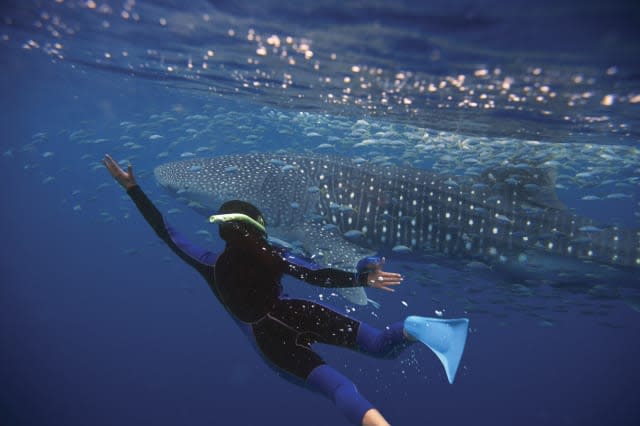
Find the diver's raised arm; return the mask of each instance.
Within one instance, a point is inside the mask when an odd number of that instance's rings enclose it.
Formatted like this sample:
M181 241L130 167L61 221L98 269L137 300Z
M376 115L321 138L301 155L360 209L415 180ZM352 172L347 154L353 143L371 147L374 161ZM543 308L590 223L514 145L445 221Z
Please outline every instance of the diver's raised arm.
M128 172L124 171L111 156L105 155L103 162L111 175L127 192L140 212L159 237L166 243L173 252L177 254L180 258L200 272L206 278L210 278L213 273L213 265L218 255L209 251L190 242L168 224L164 219L160 212L138 185L135 179L132 166L128 165Z

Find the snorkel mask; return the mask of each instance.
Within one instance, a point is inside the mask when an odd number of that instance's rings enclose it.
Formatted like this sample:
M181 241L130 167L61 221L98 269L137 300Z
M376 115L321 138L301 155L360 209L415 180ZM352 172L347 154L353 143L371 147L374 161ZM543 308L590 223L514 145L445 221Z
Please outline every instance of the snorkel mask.
M210 216L209 221L211 223L224 223L232 221L237 221L245 223L252 226L262 233L266 235L266 229L262 220L258 221L254 219L247 215L240 213L230 213L226 214L219 214Z

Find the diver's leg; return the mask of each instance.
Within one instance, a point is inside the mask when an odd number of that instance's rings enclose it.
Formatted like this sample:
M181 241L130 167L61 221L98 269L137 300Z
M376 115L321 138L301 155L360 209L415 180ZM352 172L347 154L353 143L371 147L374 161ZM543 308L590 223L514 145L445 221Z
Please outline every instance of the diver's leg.
M300 339L338 346L361 351L367 354L380 357L392 358L397 356L410 342L405 335L402 322L395 323L383 329L378 329L335 311L330 307L317 302L299 299L282 299L271 314L288 324L292 324L301 335Z
M312 341L299 339L299 334L294 327L269 314L257 323L252 324L252 330L255 341L263 356L273 365L302 381L312 390L318 391L333 401L341 412L353 423L357 425L376 426L384 426L388 424L372 404L361 395L354 384L346 377L325 363L310 347Z
M409 340L404 330L403 322L396 322L382 329L375 328L366 323L361 322L358 329L356 340L358 347L361 351L370 355L386 358L395 358L408 346L415 341Z
M361 395L355 385L346 377L328 365L324 364L317 367L310 373L306 381L307 385L313 389L318 391L326 396L334 402L338 408L353 424L367 426L385 426L390 425L373 405Z
M451 319L433 318L414 316L409 316L402 322L396 323L382 330L375 329L365 323L361 323L358 330L357 341L362 350L370 354L390 358L397 356L400 352L410 344L419 341L423 343L433 351L441 362L445 370L449 383L453 383L465 346L468 330L468 319L464 318Z

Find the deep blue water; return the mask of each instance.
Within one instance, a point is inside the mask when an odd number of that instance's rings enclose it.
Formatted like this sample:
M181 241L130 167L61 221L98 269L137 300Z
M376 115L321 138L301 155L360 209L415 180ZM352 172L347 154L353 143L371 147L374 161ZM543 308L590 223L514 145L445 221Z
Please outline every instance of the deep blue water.
M282 4L195 2L188 8L172 2L136 2L140 24L119 17L126 4L110 1L111 13L88 9L87 2L16 2L2 7L0 96L2 232L6 246L0 266L0 422L7 425L217 424L226 425L347 425L331 402L287 382L266 367L196 273L171 256L104 170L94 165L106 153L133 162L140 183L165 212L177 207L183 212L169 215L171 222L192 236L208 224L184 205L162 196L150 170L156 165L202 146L212 147L201 155L272 150L314 150L331 135L350 142L352 125L361 118L381 126L420 126L433 136L439 132L479 141L479 146L499 152L514 150L523 139L541 141L540 149L560 157L558 195L572 210L604 222L638 230L640 158L638 143L640 99L637 11L630 2L585 3L572 13L572 2L543 2L524 14L522 5L488 1L479 5L437 2L416 8L407 3L306 3L294 9ZM445 317L469 316L472 328L455 385L449 385L434 355L417 345L393 362L327 347L318 348L328 362L346 373L394 425L554 425L637 424L640 420L638 278L568 289L540 283L525 293L498 278L400 258L390 259L387 267L407 274L403 287L393 294L370 294L383 308L359 308L351 314L380 327L410 314L430 315L445 308ZM331 142L337 154L370 159L386 156L431 168L443 154L469 155L455 143L417 152L405 145L355 149L352 143ZM257 45L244 40L250 27L265 38L272 34L310 40L320 72L296 52L297 64L288 68L279 59L255 54ZM347 103L327 102L329 92L342 97L344 76L371 75L351 72L353 65L382 69L382 76L363 88L354 84ZM452 82L432 95L417 88L465 74L467 90L460 90ZM189 56L198 67L207 49L215 49L209 74L192 75L186 65ZM46 27L54 15L76 32L55 38ZM513 95L529 99L515 103L489 86L503 84L508 75ZM483 91L495 100L496 108L468 107ZM291 293L317 298L317 291L287 280ZM197 136L175 128L197 113L208 119L191 124ZM59 40L62 60L44 47ZM279 88L285 72L293 75L288 89ZM598 176L584 180L575 176L585 170ZM37 40L38 48L23 49L28 40ZM287 120L272 119L270 113L286 113ZM603 200L586 202L582 197L595 194ZM378 92L387 89L389 102L382 102ZM324 131L322 140L308 135L311 131ZM145 148L131 149L125 142L138 142ZM202 24L204 12L216 26ZM228 27L243 37L228 38ZM164 136L151 144L149 134ZM626 197L606 199L613 192ZM218 239L207 243L221 249ZM531 90L545 97L538 102ZM339 310L345 303L332 299Z

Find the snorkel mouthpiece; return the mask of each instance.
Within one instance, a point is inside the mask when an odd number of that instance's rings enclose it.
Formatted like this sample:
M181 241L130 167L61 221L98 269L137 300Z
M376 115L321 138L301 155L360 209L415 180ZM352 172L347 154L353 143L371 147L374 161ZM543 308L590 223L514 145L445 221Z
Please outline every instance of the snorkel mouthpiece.
M249 216L239 213L230 213L228 214L219 214L210 216L209 221L211 223L222 223L232 221L240 221L251 225L260 231L266 234L265 226L260 223Z

